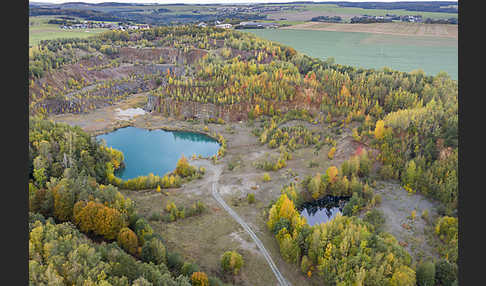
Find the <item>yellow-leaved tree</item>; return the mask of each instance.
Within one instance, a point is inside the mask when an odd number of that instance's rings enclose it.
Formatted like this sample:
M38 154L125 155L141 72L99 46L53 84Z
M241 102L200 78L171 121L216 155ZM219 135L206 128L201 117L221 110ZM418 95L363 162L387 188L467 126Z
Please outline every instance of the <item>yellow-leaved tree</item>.
M385 128L384 125L384 121L382 120L378 120L376 123L375 129L374 132L375 138L380 140L381 139L384 137Z

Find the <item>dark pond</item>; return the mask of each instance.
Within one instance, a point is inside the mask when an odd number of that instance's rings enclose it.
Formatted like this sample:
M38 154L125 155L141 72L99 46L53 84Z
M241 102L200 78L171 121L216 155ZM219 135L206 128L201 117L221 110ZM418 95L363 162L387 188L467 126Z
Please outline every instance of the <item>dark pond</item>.
M125 127L109 133L97 136L97 139L106 141L106 146L114 148L123 152L124 156L125 168L115 173L115 175L125 180L141 176L145 176L151 173L155 175L162 176L174 170L178 161L183 154L188 159L194 154L206 157L215 155L220 147L219 143L210 137L203 134L188 132L157 130L150 130L133 127Z
M327 196L323 198L312 202L308 202L304 203L299 207L299 211L302 216L306 218L307 222L310 226L328 221L335 217L339 213L341 213L343 208L345 204L349 199L349 197Z

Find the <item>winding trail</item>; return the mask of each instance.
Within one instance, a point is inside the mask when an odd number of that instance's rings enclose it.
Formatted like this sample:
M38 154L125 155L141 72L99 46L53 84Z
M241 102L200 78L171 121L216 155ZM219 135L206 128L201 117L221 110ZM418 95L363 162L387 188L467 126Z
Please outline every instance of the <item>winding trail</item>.
M212 180L212 195L217 202L237 221L250 236L256 244L260 250L276 277L278 281L281 286L291 286L291 284L285 279L276 266L267 250L266 249L263 244L256 235L251 229L238 215L238 214L227 205L217 190L218 181L221 173L221 169L215 171Z

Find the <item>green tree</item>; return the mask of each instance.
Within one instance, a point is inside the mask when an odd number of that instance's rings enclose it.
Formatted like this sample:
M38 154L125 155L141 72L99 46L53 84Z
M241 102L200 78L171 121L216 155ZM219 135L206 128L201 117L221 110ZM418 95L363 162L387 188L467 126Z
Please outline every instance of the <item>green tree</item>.
M153 234L153 230L149 223L143 218L140 218L136 221L134 229L137 236L140 244L143 245L145 244L145 237Z
M152 238L152 239L148 241L143 245L141 253L141 257L143 261L148 262L152 262L156 264L160 264L164 263L165 264L167 263L166 250L166 249L162 242L157 238Z
M182 274L186 276L191 277L192 274L199 271L200 270L198 265L194 263L186 262L185 261L181 268L181 270Z
M440 285L445 286L452 286L453 284L457 279L456 269L455 265L451 263L444 259L440 259L435 265L435 282Z
M255 194L251 193L250 192L247 196L248 203L251 204L255 203Z
M236 276L239 272L244 263L243 259L241 255L235 251L227 251L222 255L221 260L221 267L224 272L230 272Z
M416 272L416 276L417 284L419 286L434 286L435 284L435 265L433 262L429 261L425 261L418 264Z
M133 255L137 255L138 251L138 239L136 234L130 229L126 227L121 229L118 235L117 240L118 244L125 250L129 253Z

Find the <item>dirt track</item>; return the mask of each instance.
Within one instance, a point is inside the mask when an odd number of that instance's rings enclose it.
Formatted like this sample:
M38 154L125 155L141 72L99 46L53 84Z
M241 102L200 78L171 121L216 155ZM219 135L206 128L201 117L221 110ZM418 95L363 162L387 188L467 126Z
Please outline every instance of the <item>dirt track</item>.
M451 38L458 39L458 25L446 24L434 24L412 23L381 23L359 24L326 23L311 22L305 23L282 28L281 29L312 30L347 32L361 32L377 34L384 34L404 36L438 37L441 38Z
M271 269L278 281L281 286L291 285L284 277L279 270L272 259L269 253L263 244L260 240L243 219L240 218L236 212L229 207L224 200L220 195L217 189L218 185L218 181L222 170L219 167L214 173L212 179L212 195L217 202L230 214L233 219L237 221L250 236L260 250L261 254L263 255Z

